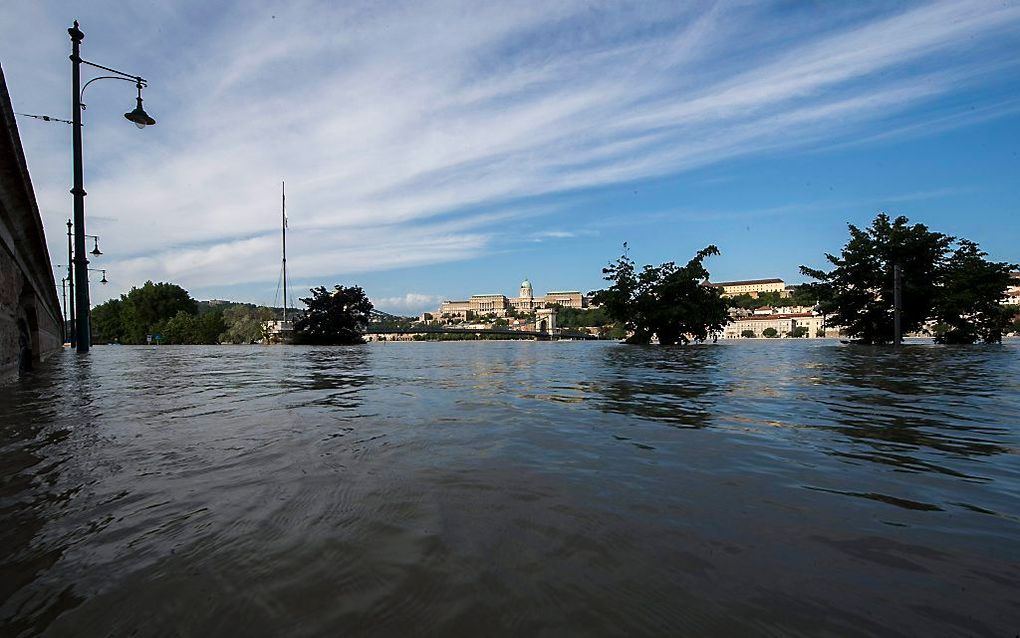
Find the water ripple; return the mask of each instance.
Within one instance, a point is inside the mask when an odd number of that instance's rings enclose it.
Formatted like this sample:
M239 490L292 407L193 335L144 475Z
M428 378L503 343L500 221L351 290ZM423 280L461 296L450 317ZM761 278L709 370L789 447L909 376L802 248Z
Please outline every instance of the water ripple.
M377 344L363 347L97 347L85 358L66 351L0 394L0 635L650 635L1013 635L1020 581L1020 344L968 348L909 346L899 352L805 340L671 348L629 347L605 343L474 342Z

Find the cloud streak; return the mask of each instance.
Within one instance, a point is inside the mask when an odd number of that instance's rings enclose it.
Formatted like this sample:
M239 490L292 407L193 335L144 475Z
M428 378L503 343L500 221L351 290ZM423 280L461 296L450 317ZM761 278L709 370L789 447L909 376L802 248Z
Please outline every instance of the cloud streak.
M164 278L200 287L273 281L277 275L279 179L287 178L294 276L311 278L470 259L492 246L506 221L547 213L533 198L677 173L738 157L821 147L922 130L926 119L938 126L965 125L969 116L932 106L1016 68L1007 54L1017 42L1020 4L965 1L920 4L890 14L854 7L777 12L764 5L595 4L544 1L517 3L322 4L304 1L285 6L240 4L205 22L173 65L149 57L147 103L161 123L142 138L95 115L105 98L88 111L89 209L118 220L91 219L111 254L127 256L108 265L122 282ZM67 209L63 147L41 136L29 155L43 207ZM160 30L147 21L136 37L164 50L196 20L195 10L163 9ZM40 102L67 83L56 71L38 89ZM523 235L521 241L569 237L557 230ZM49 30L48 16L23 8ZM4 47L3 55L21 61L21 53Z

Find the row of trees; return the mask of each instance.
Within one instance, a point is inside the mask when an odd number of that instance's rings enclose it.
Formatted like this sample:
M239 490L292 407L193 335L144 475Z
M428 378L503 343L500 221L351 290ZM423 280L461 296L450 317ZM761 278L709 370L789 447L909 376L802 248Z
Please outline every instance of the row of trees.
M839 255L825 254L833 268L829 271L801 266L801 272L817 281L798 287L791 298L761 295L756 299L724 299L717 288L704 285L710 277L703 260L720 253L715 246L707 246L681 268L672 261L638 270L626 252L602 271L609 288L592 292L594 302L602 306L606 318L627 331L629 343L647 344L654 338L664 345L702 341L721 330L729 321L728 307L752 307L756 305L816 305L827 317L826 326L839 326L843 334L865 344L891 343L894 337L894 266L902 272L901 323L903 332L929 332L938 343L1000 342L1006 332L1020 332L1017 307L1002 305L1016 264L989 261L976 243L929 230L924 224L911 224L905 216L892 219L883 212L865 230L849 224L850 238Z
M159 336L160 343L176 344L252 343L263 339L265 322L276 317L273 309L247 304L225 304L218 306L200 305L184 288L172 283L148 281L140 287L134 287L118 299L112 299L92 309L93 340L100 343L145 344L148 336Z
M92 309L93 340L98 343L145 344L151 335L163 344L216 344L223 343L246 344L262 341L265 337L266 322L277 318L277 309L240 303L222 303L215 306L205 302L199 303L183 288L173 283L148 281L140 287L134 287L118 299L112 299ZM296 343L325 344L360 343L368 324L372 305L360 287L345 287L337 285L332 292L321 286L311 290L312 297L302 299L308 308L294 324L294 339Z
M840 326L843 333L867 344L890 343L894 337L894 269L898 266L902 274L901 299L901 324L903 332L929 331L937 342L959 344L1000 342L1004 334L1011 330L1017 308L1001 304L1017 264L990 261L976 243L929 230L924 224L912 224L903 216L892 219L884 213L878 215L869 227L864 229L849 224L850 238L838 257L827 253L826 258L834 268L828 271L801 266L801 272L818 281L807 286L819 300L820 310L829 316L828 325Z

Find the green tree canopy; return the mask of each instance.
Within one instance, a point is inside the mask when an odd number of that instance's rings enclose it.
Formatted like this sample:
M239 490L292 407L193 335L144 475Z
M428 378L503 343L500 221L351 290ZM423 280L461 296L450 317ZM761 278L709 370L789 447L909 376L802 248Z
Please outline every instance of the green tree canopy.
M948 260L942 274L942 284L935 307L934 319L947 328L936 336L936 342L947 343L1001 342L1002 335L1009 332L1013 314L1009 307L999 303L1011 282L1010 270L1017 266L1006 263L986 261L987 253L981 251L975 243L964 239Z
M766 327L762 332L762 336L769 338L773 338L778 337L778 332L775 328L771 327Z
M923 224L910 224L906 216L893 219L881 212L866 230L849 224L850 238L838 257L828 253L825 258L835 267L828 271L801 266L801 272L819 281L807 285L820 301L820 309L829 316L827 326L840 326L844 334L869 344L890 343L893 339L894 266L899 264L902 274L902 300L901 325L904 333L921 331L929 321L937 320L945 326L940 340L972 343L977 340L999 341L1006 324L995 307L1005 295L1010 264L987 262L975 243L931 231Z
M122 299L111 299L106 302L97 306L92 309L91 320L92 339L94 343L109 343L122 341L125 332L122 317L123 303Z
M660 344L671 345L706 340L710 333L720 331L729 320L727 303L717 288L703 285L710 275L702 263L706 257L719 254L718 248L710 245L696 254L685 266L679 267L673 262L667 262L655 267L647 265L638 273L633 262L626 253L603 269L604 279L613 283L609 288L593 292L593 302L604 307L606 317L621 324L634 334L626 340L630 343L649 343L653 336L657 336Z
M314 344L327 344L331 345L363 343L362 335L368 326L372 304L361 288L357 286L347 287L335 285L333 291L329 291L323 286L311 289L312 296L300 299L308 306L305 315L294 324L296 342Z
M273 320L276 315L271 308L242 305L233 305L224 310L222 314L225 329L221 337L221 341L237 344L247 344L259 342L265 337L265 330L266 322Z
M109 342L115 341L128 344L146 343L146 335L158 333L164 323L174 318L181 312L191 316L197 313L197 303L186 290L175 284L162 282L157 284L148 280L142 287L134 287L118 300L111 300L97 306L92 311L93 319L98 315L99 319L96 331L101 340Z

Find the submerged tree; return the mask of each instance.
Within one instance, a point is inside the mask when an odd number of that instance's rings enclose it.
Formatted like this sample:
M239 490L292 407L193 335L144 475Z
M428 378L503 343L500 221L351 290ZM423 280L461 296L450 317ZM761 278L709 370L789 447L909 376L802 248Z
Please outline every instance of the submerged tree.
M944 328L935 335L936 342L943 343L968 344L980 341L987 343L1000 342L1004 334L1010 331L1012 315L1011 308L1000 303L1011 281L1011 270L1017 266L1010 264L985 260L986 254L972 241L960 239L959 246L948 260L943 271L942 284L935 306L934 319Z
M827 326L839 326L844 334L867 344L890 343L894 338L894 268L899 265L902 275L901 300L901 326L903 333L922 331L930 321L937 320L944 324L939 340L972 343L977 340L999 341L1005 327L996 308L1005 293L1010 265L987 262L974 243L931 231L923 224L910 224L906 216L893 219L881 212L866 230L849 224L850 238L838 257L828 253L825 258L835 267L828 271L801 266L802 273L819 281L805 286L805 294L813 293L819 300L819 310L828 315Z
M663 346L707 340L711 333L721 331L728 321L728 305L717 288L703 285L710 275L702 263L706 257L720 253L713 244L700 251L684 267L679 267L673 262L667 262L655 267L647 265L638 273L633 262L626 253L603 269L604 279L613 283L609 288L593 292L593 302L602 306L607 317L621 325L632 335L627 339L627 343L646 344L655 336Z
M236 305L226 309L223 313L223 318L226 328L221 337L221 341L238 344L248 344L260 342L265 336L265 329L268 321L274 318L273 310L263 306Z
M173 319L182 312L189 316L197 314L197 303L186 290L175 284L167 282L155 283L148 281L140 287L132 287L128 293L121 295L120 300L112 299L92 309L92 316L99 319L94 330L99 340L106 342L119 342L129 344L146 343L146 335L159 333L163 325Z
M882 212L875 219L870 227L863 229L848 224L851 237L839 257L826 253L826 259L836 267L828 272L801 266L801 273L820 280L821 284L809 284L820 300L820 310L829 316L828 324L841 326L842 332L865 343L887 343L893 340L894 327L893 310L893 267L898 264L903 272L901 327L904 332L918 331L932 314L939 283L938 276L953 238L931 231L922 224L909 225L909 220L902 216L892 220Z
M359 286L346 287L335 284L333 291L329 291L323 286L311 289L312 297L300 299L308 306L305 315L294 323L295 342L309 344L332 345L363 343L362 336L367 327L373 305Z

